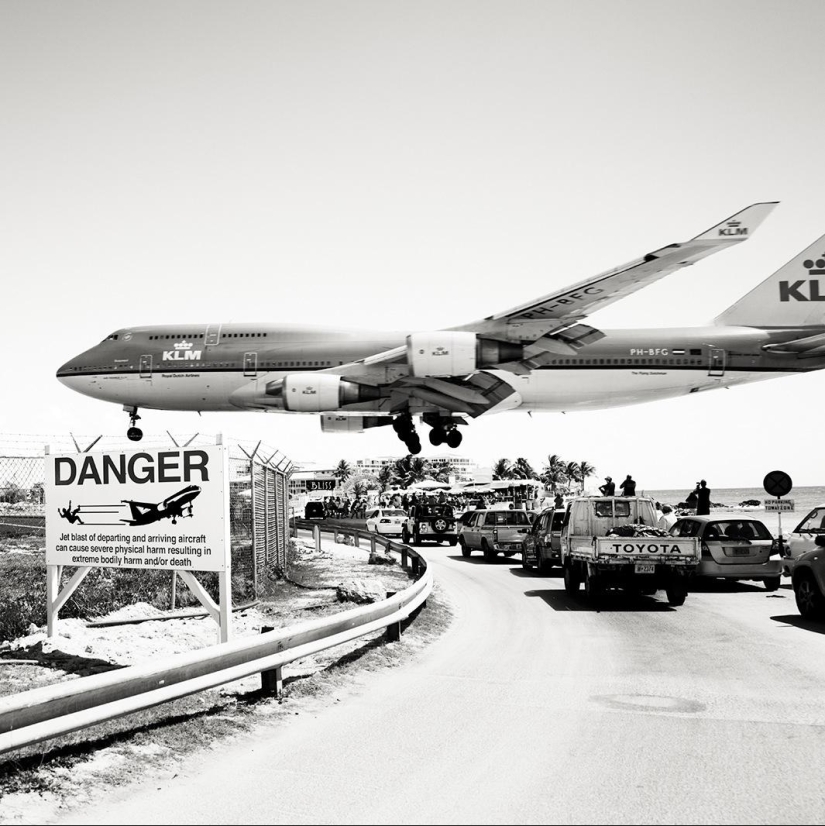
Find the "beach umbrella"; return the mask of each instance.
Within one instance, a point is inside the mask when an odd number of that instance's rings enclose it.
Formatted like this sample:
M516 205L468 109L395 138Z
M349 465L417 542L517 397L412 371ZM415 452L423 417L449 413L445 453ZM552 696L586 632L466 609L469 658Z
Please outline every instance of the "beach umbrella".
M451 483L440 482L433 480L424 480L419 482L412 484L409 489L412 490L424 491L439 490L446 490L452 487Z

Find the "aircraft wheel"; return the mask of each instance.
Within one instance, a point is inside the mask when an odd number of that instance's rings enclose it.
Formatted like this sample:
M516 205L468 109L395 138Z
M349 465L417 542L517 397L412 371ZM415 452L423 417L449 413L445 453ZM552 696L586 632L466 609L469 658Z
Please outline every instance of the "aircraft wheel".
M435 428L430 429L429 438L430 443L434 446L439 446L444 442L446 437L443 431L439 428Z
M409 451L411 455L416 455L420 453L422 449L420 440L417 436L405 442Z
M463 437L461 432L456 428L446 433L446 442L449 447L454 449L459 447L462 441Z
M143 431L139 428L134 426L127 429L127 438L132 441L140 441L143 436Z

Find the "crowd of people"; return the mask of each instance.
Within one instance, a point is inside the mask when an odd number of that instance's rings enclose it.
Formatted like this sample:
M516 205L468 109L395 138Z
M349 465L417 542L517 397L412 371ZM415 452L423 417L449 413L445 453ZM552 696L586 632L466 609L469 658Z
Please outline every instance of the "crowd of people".
M561 508L565 503L561 492L542 500L512 500L505 491L494 491L489 493L453 494L442 490L429 492L401 491L382 493L377 498L337 496L327 496L322 501L324 517L364 519L371 508L379 507L400 509L406 512L416 504L432 503L449 505L457 515L468 510L501 506L505 503L514 508L537 511L550 506ZM699 515L710 513L711 491L706 481L702 478L679 506L682 512L690 512ZM657 526L668 531L679 515L672 506L656 502ZM629 473L619 487L619 496L636 496L636 482ZM603 496L616 496L616 486L611 476L606 476L604 484L598 488Z

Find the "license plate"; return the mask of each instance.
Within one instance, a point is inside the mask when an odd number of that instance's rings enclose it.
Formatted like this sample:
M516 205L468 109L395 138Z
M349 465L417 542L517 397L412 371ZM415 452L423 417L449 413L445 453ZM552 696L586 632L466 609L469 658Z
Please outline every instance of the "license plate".
M640 574L651 574L655 573L655 563L651 562L636 562L635 565L635 573Z
M737 556L746 556L750 555L750 549L746 548L733 548L733 554Z

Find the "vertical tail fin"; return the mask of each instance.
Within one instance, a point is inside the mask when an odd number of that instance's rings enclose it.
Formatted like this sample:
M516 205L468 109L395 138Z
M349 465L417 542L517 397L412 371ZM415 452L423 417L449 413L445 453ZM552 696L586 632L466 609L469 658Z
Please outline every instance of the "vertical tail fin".
M714 319L714 325L780 327L825 326L825 234L756 287Z

